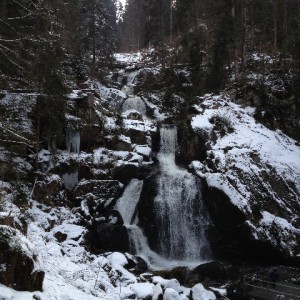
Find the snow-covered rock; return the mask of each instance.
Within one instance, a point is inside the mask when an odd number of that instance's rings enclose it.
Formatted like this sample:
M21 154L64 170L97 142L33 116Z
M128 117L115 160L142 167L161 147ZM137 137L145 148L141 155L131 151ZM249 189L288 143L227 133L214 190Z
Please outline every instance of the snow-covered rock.
M199 283L193 287L191 291L192 293L192 299L195 300L215 300L216 298L216 297L213 292L206 290L201 283Z
M296 255L297 238L300 233L300 220L299 216L300 208L300 148L295 141L279 131L273 132L257 122L253 117L254 109L249 107L244 108L233 103L225 96L208 96L202 98L201 108L198 115L193 118L191 122L194 131L206 141L207 157L203 162L195 161L190 165L199 176L205 180L208 186L208 204L211 214L215 219L215 227L224 233L223 226L228 228L238 226L244 229L238 230L238 235L244 232L244 236L248 236L244 247L249 247L249 241L254 240L257 244L266 243L273 248L279 250L278 256L292 256ZM258 248L253 247L254 255L259 256ZM235 207L230 210L229 205Z

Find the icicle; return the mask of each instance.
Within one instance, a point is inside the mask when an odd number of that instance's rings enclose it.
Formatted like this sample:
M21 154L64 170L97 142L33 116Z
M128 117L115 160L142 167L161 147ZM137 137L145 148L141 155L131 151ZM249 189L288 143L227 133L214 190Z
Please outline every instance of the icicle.
M78 131L69 130L67 133L66 140L66 147L68 152L72 152L79 153L80 151L80 132Z

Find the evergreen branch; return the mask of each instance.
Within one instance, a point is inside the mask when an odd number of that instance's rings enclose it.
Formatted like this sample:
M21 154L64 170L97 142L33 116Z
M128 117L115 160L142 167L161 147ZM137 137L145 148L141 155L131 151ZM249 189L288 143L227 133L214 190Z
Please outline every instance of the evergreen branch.
M6 19L9 20L18 20L27 18L28 16L32 16L33 15L31 11L30 13L29 13L26 15L20 17L8 18Z
M3 54L10 63L15 66L23 70L25 69L20 65L10 59L10 58L6 53L5 51L0 48L0 52L4 53ZM0 45L1 47L1 43Z
M0 17L0 22L1 22L7 26L11 29L16 32L16 30L8 23L2 19Z
M26 138L18 134L12 130L6 127L4 127L0 122L0 129L9 133L16 137L16 138L24 141L21 143L27 143L25 144L31 145L34 143L32 142Z
M20 1L13 0L12 1L24 9L28 12L30 12L30 10L19 2Z

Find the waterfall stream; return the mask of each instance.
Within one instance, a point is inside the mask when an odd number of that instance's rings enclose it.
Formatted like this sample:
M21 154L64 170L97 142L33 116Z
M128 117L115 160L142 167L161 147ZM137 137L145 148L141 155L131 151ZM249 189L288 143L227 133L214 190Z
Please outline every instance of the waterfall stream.
M148 242L141 228L137 225L138 221L137 210L137 205L140 199L140 195L142 190L143 185L143 181L135 179L132 179L124 191L122 197L118 199L115 207L120 213L124 222L124 225L128 231L130 252L133 254L142 256L149 264L157 264L164 267L167 267L167 265L161 257L150 249Z
M205 261L211 259L211 253L209 244L205 234L205 230L208 224L208 220L205 213L200 188L200 181L193 175L187 171L178 167L175 162L175 152L177 144L177 128L174 126L163 126L160 131L160 150L158 157L160 168L160 175L158 178L158 193L154 200L154 207L156 214L156 221L158 229L159 245L159 255L151 250L141 228L138 225L137 206L139 201L144 181L133 179L126 188L121 198L117 201L116 208L120 213L123 219L129 235L130 249L131 253L140 255L145 258L148 262L164 267L183 263L187 265L190 263Z
M124 191L122 197L118 199L116 206L116 208L119 212L121 215L125 225L128 225L137 224L137 216L136 211L143 185L143 181L136 179L132 179Z
M198 260L205 260L211 257L210 248L205 233L205 229L208 224L208 220L205 216L199 180L194 176L185 170L178 167L175 162L175 152L177 144L177 127L168 125L161 128L160 133L161 137L160 142L160 151L158 155L161 173L158 180L158 193L154 201L156 216L156 220L159 230L159 249L160 254L167 258L189 261Z

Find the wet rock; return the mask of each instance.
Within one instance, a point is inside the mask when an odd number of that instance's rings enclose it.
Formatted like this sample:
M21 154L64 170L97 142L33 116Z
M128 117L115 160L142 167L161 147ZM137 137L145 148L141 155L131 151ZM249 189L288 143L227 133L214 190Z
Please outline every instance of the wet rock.
M147 132L133 129L134 128L131 128L127 130L126 134L130 137L133 144L143 145L147 143Z
M157 177L158 173L157 173L149 177L144 180L143 188L141 194L141 198L144 201L140 201L138 205L138 216L140 224L144 231L147 237L150 248L154 250L154 251L158 251L158 247L159 243L157 232L160 230L155 221L156 219L156 215L154 209L154 200L158 193L157 186L158 188Z
M104 223L93 226L91 230L92 237L91 238L91 243L94 249L98 251L112 251L129 252L129 239L127 231L125 227L120 225L113 224L107 223Z
M132 145L130 139L128 139L128 141L120 139L116 139L115 141L112 141L111 146L112 149L118 151L124 151L131 152L132 150Z
M163 270L154 272L154 274L162 277L168 279L176 279L181 285L185 285L189 280L189 271L187 267L183 267L179 266L181 267L177 267L170 270Z
M144 259L142 257L138 256L134 256L127 253L128 254L125 254L128 261L128 264L125 266L126 268L127 269L134 274L138 275L147 271L148 269L148 265Z
M113 171L113 178L121 182L126 185L129 183L132 178L136 178L138 177L139 169L136 165L132 164L126 164L115 168Z
M192 275L196 274L199 282L203 281L207 278L213 280L225 279L229 277L228 276L225 266L220 262L216 261L213 261L208 263L202 264L195 268L191 273Z
M206 145L206 140L201 137L194 132L189 124L184 123L179 126L178 131L178 146L176 152L176 163L178 164L189 165L192 161L196 160L203 161L206 157L207 146Z
M120 197L122 193L123 189L122 185L119 181L115 180L81 180L75 188L72 194L74 200L76 203L76 199L80 201L82 197L88 194L92 194L95 201L101 203L108 203Z
M209 291L204 288L202 284L198 284L194 286L191 291L191 299L194 300L203 300L208 299L212 300L216 299L216 297L213 292Z

